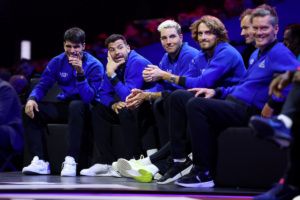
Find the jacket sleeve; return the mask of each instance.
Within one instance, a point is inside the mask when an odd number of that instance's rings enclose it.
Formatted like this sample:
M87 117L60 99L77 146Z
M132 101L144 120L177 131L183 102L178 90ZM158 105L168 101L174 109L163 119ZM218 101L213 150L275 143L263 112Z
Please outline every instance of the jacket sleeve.
M85 74L85 78L86 77L83 81L76 81L76 86L83 102L88 103L92 102L95 98L95 97L101 86L102 80L103 82L103 76L104 72L103 65L99 62L97 62L93 64Z
M56 59L52 59L48 64L43 73L39 82L34 88L30 94L29 97L34 99L37 101L41 101L46 94L49 89L53 86L56 81L56 77L55 76L57 72L58 63Z
M150 63L144 60L136 60L130 65L125 73L124 83L120 82L122 81L117 81L117 82L113 84L115 91L119 97L121 101L125 101L126 97L130 94L132 89L135 88L142 89L144 82L142 75L142 72L147 65L150 64Z
M196 66L199 68L203 68L202 71L201 75L196 77L186 77L185 87L188 88L200 87L209 88L214 88L217 82L220 81L231 69L233 65L234 67L234 62L236 59L235 55L231 53L229 53L225 50L221 50L218 55L210 61L209 60L206 67L200 66ZM195 63L195 65L199 64L200 63Z
M296 59L294 55L290 52L285 53L283 57L282 54L282 52L276 52L270 56L270 60L272 61L272 70L274 71L274 75L276 73L283 73L286 71L295 71L300 65L299 61ZM271 95L268 101L269 106L273 108L275 108L279 105L283 104L291 88L290 86L287 87L282 90L283 97L279 98L274 95Z
M115 103L114 92L113 87L112 86L106 74L105 73L104 77L100 90L100 99L101 103L108 107L113 104L114 101Z

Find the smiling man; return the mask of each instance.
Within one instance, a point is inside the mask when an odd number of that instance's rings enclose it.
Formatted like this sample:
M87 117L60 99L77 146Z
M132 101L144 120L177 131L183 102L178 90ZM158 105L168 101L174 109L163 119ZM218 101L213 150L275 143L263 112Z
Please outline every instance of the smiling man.
M296 70L299 64L294 55L281 43L277 42L278 22L278 17L276 11L271 7L267 5L262 5L254 10L251 15L251 20L254 31L254 37L258 49L251 55L249 64L250 64L248 71L238 84L230 87L220 87L216 89L200 88L193 90L195 93L191 99L189 95L184 96L179 93L175 93L170 98L170 107L176 108L171 111L169 116L173 116L170 120L170 133L182 130L178 125L178 121L183 121L186 115L186 123L189 128L189 134L192 146L193 158L193 167L187 175L177 180L175 184L185 187L214 187L214 175L217 147L217 140L220 133L228 127L246 127L251 116L255 114L259 114L266 103L270 104L274 104L279 101L275 96L269 97L268 92L269 85L273 78L274 74L283 72L287 70ZM189 99L187 103L182 103L187 98ZM200 95L204 96L205 98L198 97ZM183 157L173 157L179 159Z
M155 86L146 91L143 91L138 89L134 89L126 101L128 108L133 109L137 108L144 102L150 102L155 101L153 105L154 112L159 130L160 145L163 146L168 140L168 138L164 116L164 98L171 92L182 87L175 80L175 76L192 76L197 74L195 73L189 73L189 65L192 60L199 52L199 51L189 45L185 42L183 42L183 37L180 25L176 22L172 20L166 20L159 25L157 29L160 33L160 41L162 46L166 52L160 61L159 66L149 65L147 67L143 72L143 77L145 81L155 83ZM157 146L149 141L145 148L150 150L157 147ZM148 113L144 112L147 116L151 113L150 109ZM145 118L153 119L150 116Z
M87 169L82 170L79 174L89 176L103 175L110 176L119 176L111 167L112 163L120 156L127 158L131 158L140 156L141 150L139 138L138 127L136 122L138 113L126 108L125 100L133 88L143 89L148 86L143 79L142 73L146 66L151 64L148 60L135 51L130 49L130 47L127 43L126 38L122 35L116 34L112 34L105 40L105 44L108 49L106 70L106 74L100 91L100 103L97 103L92 109L92 116L93 130L96 146L99 152L99 156L93 161L94 165ZM127 146L118 146L117 150L113 148L112 130L111 130L112 126L117 124L121 126L122 137L116 138L118 144L124 144ZM116 151L123 153L121 155L117 155Z
M253 10L254 9L247 9L241 14L240 18L241 36L243 36L245 40L245 47L242 53L243 58L245 66L248 67L249 65L249 59L252 53L254 52L255 48L254 33L251 22L251 14Z
M84 51L85 47L85 33L82 29L74 27L66 31L64 35L64 52L52 59L48 64L42 75L41 79L30 94L25 107L26 114L24 118L25 134L27 134L29 151L33 157L31 164L23 169L23 174L50 174L49 164L46 160L47 156L44 151L45 147L44 135L44 130L48 122L68 123L68 143L69 143L67 155L63 164L63 168L61 172L61 176L76 176L76 168L81 142L81 138L85 128L85 117L89 110L90 103L100 101L99 94L99 90L103 79L104 71L103 65L95 58ZM57 97L58 103L46 103L41 101L48 91L56 82L62 91Z
M223 23L216 17L205 15L194 22L191 26L191 30L193 39L198 42L201 49L197 56L192 59L189 66L189 71L184 75L174 75L170 76L170 81L172 76L172 82L184 88L207 87L214 88L222 86L230 86L236 84L246 72L242 58L238 51L228 43L228 38L227 31ZM182 158L183 162L178 164L178 162L166 171L160 173L166 172L162 178L156 183L165 184L174 181L181 176L183 171L188 168L191 163L190 159L185 158L189 153L187 144L188 140L186 133L181 130L185 130L185 119L177 120L176 121L181 127L175 131L171 131L166 128L162 131L167 137L167 141L171 141L172 156L177 156ZM165 106L165 117L158 120L158 123L164 123L164 127L169 127L169 119L174 116L169 116L169 112L172 110L176 110L176 107L170 107L169 104L169 97L176 93L178 92L178 90L171 93L166 101ZM147 92L143 92L145 99L150 100L155 99L155 93ZM187 94L193 96L193 94L184 90L179 90L183 95ZM127 102L132 103L135 97L129 98ZM156 73L150 76L156 77ZM156 162L155 160L150 158L152 162Z

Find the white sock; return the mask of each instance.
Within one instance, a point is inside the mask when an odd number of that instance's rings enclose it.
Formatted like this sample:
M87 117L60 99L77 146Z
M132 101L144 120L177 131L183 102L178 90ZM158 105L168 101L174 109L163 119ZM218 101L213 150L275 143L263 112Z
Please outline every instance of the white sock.
M152 164L150 158L148 157L141 159L140 162L145 165L149 165Z
M182 158L180 159L173 159L174 162L182 162L182 163L186 161L186 158Z
M277 118L283 122L286 127L290 129L292 127L293 121L287 116L283 114L280 114Z
M146 151L148 157L152 155L153 154L159 150L156 149L150 149Z

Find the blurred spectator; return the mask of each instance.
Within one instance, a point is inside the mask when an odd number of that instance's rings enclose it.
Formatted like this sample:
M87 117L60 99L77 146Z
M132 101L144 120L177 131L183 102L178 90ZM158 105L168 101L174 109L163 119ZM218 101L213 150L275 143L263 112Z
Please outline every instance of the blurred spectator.
M284 35L284 41L283 41L286 46L294 53L298 60L300 60L300 24L291 24L285 28Z
M128 44L134 49L135 48L140 47L147 44L146 40L149 38L143 36L145 36L145 31L142 30L142 27L138 27L138 26L135 22L131 22L127 24L123 35L127 40Z
M101 61L105 66L107 62L107 48L105 46L104 42L108 35L107 33L101 33L97 35L93 44L86 46L86 50Z
M224 11L226 15L225 17L230 18L235 16L239 16L240 14L244 9L244 1L242 0L225 0L224 3Z
M0 78L3 80L8 81L11 76L11 72L6 68L4 68L0 67Z
M16 91L20 99L22 104L24 104L26 103L27 91L29 84L29 82L24 75L14 75L10 78L9 82L13 87Z
M21 105L18 97L15 91L11 85L4 80L0 79L0 149L6 151L12 149L16 151L21 151L23 147L23 130L21 114Z

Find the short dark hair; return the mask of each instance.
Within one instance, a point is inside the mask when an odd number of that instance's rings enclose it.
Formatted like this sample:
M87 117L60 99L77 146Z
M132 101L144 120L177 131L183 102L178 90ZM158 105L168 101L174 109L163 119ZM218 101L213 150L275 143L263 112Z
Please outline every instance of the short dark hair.
M274 7L272 7L266 4L263 4L259 6L253 10L250 21L251 21L252 24L253 18L258 17L272 16L271 17L271 21L270 21L273 26L279 25L278 24L278 16L276 11Z
M249 8L245 10L241 13L239 20L242 21L244 17L249 15L250 17L253 11L254 10Z
M192 37L197 43L198 41L198 26L202 23L204 23L210 30L211 32L217 36L217 41L229 42L228 41L228 36L227 31L223 23L217 18L213 16L208 15L204 15L199 19L194 22L190 27L190 29L192 33Z
M69 41L73 43L79 43L84 44L85 42L85 32L81 29L77 27L75 27L68 29L64 34L64 42Z
M126 39L123 35L119 34L113 34L109 36L105 41L105 47L108 47L109 44L114 42L120 39L124 41L123 42L127 45L127 43Z

